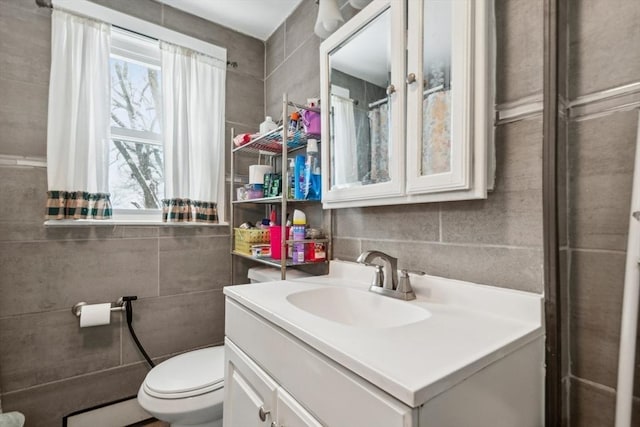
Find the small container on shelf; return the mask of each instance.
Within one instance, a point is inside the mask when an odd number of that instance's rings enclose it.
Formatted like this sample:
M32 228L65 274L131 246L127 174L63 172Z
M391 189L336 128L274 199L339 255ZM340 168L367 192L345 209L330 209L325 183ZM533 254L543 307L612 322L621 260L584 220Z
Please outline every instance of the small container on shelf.
M305 241L304 243L305 236L306 216L301 210L294 210L293 219L292 236L294 240L292 254L292 260L294 264L303 264L305 261Z
M234 242L234 248L236 251L246 255L252 255L252 246L258 244L264 244L269 242L269 230L265 229L255 228L246 229L240 228L234 228L235 237Z
M277 173L270 173L264 175L264 187L263 189L265 198L272 197L276 197L281 195L282 191L282 178L281 174Z
M312 242L306 244L305 255L305 262L324 262L326 259L326 250L325 243L321 242Z
M282 230L282 226L276 225L269 227L270 241L271 257L275 260L280 260L282 255L282 247L281 243L282 241L281 236ZM285 228L285 236L288 236L290 231L291 227L287 226Z
M257 199L262 198L264 197L263 184L247 184L245 185L246 193L246 199L250 200L253 199Z
M305 262L322 262L326 260L326 246L324 242L310 242L306 244L305 257ZM305 237L307 239L323 239L325 236L321 230L313 228L309 228L306 230Z
M319 112L308 110L304 110L302 117L302 121L304 128L305 133L312 135L319 136L321 133L321 117Z
M265 116L265 121L260 124L259 129L260 134L263 135L267 133L276 129L277 128L277 124L271 119L273 118L269 116Z
M289 137L293 137L298 130L300 125L300 114L296 111L291 113L289 117L288 130L288 135Z
M271 255L271 249L270 244L257 244L251 246L251 255L255 257L263 258L272 256Z
M304 200L304 189L305 167L305 155L298 155L295 157L294 170L294 199L299 200Z

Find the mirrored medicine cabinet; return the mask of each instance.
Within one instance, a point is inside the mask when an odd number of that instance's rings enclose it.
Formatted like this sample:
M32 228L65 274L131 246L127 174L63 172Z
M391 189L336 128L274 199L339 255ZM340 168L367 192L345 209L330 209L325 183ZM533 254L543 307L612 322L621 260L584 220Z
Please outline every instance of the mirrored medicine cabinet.
M375 0L323 42L320 48L322 127L325 143L323 149L323 204L325 208L428 202L486 198L488 185L493 174L493 55L492 0Z

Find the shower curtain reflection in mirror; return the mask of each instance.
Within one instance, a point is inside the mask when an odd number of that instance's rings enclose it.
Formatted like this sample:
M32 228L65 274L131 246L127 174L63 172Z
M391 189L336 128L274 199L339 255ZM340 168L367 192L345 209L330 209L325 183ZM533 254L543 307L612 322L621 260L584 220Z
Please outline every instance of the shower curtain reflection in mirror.
M357 166L357 145L356 128L353 101L342 96L332 95L331 100L332 121L333 155L333 185L338 188L352 185L359 184Z
M373 183L377 183L389 181L389 155L390 151L389 136L389 106L387 101L370 109L368 114L371 138L371 170L370 175L366 181Z

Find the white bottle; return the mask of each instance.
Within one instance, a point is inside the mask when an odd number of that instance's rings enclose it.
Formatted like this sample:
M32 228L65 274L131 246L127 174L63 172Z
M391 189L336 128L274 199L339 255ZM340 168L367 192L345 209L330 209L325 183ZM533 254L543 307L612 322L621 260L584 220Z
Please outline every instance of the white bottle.
M277 126L275 122L273 122L272 117L266 115L265 120L265 121L260 124L259 129L259 133L262 135L274 130L278 127Z

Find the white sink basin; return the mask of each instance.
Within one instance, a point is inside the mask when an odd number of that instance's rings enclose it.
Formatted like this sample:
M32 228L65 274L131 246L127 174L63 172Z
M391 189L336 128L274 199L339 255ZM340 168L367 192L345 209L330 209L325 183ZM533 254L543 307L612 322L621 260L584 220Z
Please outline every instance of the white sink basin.
M387 328L403 326L421 321L429 318L431 314L427 309L410 303L371 293L367 291L348 288L327 286L291 293L286 297L287 301L296 307L309 313L327 320L350 326L372 328Z

